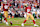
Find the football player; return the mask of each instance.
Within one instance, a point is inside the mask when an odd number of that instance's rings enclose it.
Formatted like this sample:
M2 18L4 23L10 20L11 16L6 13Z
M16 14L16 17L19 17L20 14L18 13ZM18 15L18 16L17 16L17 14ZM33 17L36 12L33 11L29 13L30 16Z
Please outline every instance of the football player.
M2 19L1 8L1 4L2 2L0 0L0 20L2 24Z
M37 12L36 16L37 18L38 19L39 19L40 13L40 9L38 9Z
M33 16L34 16L35 19L36 17L35 18L36 15L36 10L38 10L34 8L34 7L33 5L31 11Z
M39 26L35 24L34 18L32 14L31 13L31 6L29 5L30 6L26 7L26 17L25 21L20 25L24 26L24 24L28 19L29 17L33 20L34 26Z
M4 23L5 21L8 26L7 17L8 19L8 10L9 6L6 0L2 2L4 3L1 4L3 4L1 8L1 12L3 8L4 14L5 19L4 17Z

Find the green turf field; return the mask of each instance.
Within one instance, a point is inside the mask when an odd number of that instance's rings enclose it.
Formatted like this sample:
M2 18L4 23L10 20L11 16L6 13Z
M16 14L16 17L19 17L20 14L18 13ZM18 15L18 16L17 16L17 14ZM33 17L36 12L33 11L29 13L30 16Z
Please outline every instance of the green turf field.
M25 18L22 18L19 17L15 18L9 18L11 19L7 18L9 25L8 26L11 26L10 23L11 20L13 24L12 26L22 26L20 25L24 22ZM29 17L29 20L23 25L28 26L33 26L33 22ZM36 19L35 17L36 23L36 24L40 26L40 19ZM1 22L3 23L0 23L0 25L7 26L5 23Z

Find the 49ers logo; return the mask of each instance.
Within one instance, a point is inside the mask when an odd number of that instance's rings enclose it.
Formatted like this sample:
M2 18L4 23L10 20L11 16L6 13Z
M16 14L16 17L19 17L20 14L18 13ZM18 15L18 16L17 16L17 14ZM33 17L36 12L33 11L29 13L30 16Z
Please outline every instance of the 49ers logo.
M3 7L6 9L8 9L8 6L6 5Z

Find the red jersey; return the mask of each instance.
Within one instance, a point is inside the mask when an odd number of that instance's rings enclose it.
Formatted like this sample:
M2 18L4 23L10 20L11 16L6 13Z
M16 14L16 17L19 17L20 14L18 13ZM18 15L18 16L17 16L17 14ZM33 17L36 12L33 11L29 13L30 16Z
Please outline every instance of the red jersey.
M29 5L27 8L26 6L25 12L30 13L31 9L31 7Z
M25 12L27 12L27 6L25 9Z
M8 11L8 4L3 4L3 11Z

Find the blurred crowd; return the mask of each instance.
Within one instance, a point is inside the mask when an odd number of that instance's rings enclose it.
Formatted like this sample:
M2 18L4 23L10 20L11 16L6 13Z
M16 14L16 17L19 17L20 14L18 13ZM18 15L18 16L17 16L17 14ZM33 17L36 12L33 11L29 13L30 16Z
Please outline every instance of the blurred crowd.
M10 9L9 7L8 13L10 16L19 17L24 17L25 9L26 6L27 8L30 4L32 10L32 14L39 11L40 11L40 8L39 1L35 0L37 1L29 0L7 0L7 4L8 2ZM34 11L35 11L36 12L34 12ZM39 13L38 12L38 14L39 14Z

